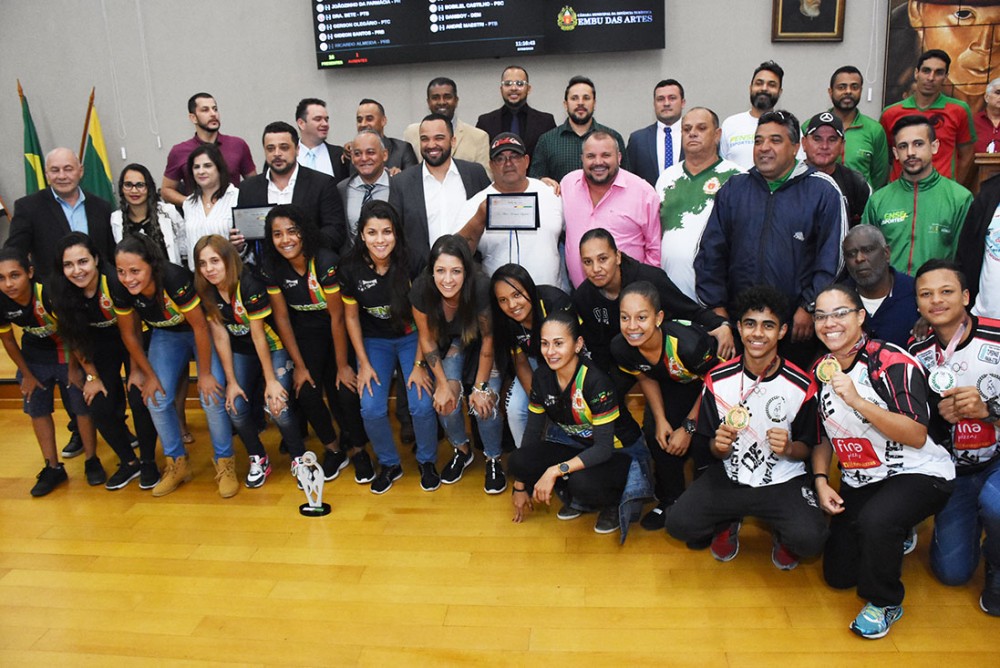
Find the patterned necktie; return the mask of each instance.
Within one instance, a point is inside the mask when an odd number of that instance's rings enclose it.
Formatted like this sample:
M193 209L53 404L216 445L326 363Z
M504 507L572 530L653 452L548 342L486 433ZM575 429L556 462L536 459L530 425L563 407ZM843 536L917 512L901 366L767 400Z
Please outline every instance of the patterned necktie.
M664 161L663 170L673 165L672 133L670 128L666 127L664 135Z
M362 206L367 203L373 199L373 192L377 184L365 184L363 183L361 184L365 191L362 202Z

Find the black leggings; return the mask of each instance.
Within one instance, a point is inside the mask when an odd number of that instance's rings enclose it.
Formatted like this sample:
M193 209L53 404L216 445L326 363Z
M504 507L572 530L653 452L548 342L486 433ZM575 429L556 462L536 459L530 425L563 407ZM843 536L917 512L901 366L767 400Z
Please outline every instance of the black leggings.
M304 385L299 393L298 402L306 419L312 427L317 437L324 445L336 441L337 435L332 423L331 410L345 437L342 446L346 448L363 446L367 440L360 414L359 396L347 387L336 388L336 368L334 344L329 329L314 329L298 328L295 333L297 342L306 367L317 386ZM322 399L325 388L329 405Z
M135 461L135 455L130 442L130 437L122 415L126 395L121 373L124 366L127 375L129 368L129 359L126 349L119 338L108 336L94 341L93 364L107 391L107 396L100 394L94 397L90 405L91 416L100 434L123 463ZM157 432L138 388L131 388L128 393L128 403L132 411L133 421L139 443L140 457L142 461L154 461Z
M556 489L564 488L575 505L603 508L618 506L625 487L632 458L623 452L615 452L609 460L570 474L565 482L562 478L557 480ZM579 455L582 450L568 445L544 441L533 445L525 445L511 454L508 464L508 470L513 479L524 482L529 494L533 492L533 486L549 467L568 460Z
M647 404L643 419L643 433L654 464L654 492L660 503L670 505L685 491L685 474L684 467L689 456L694 458L696 471L705 468L710 462L706 460L706 453L699 439L692 439L688 451L683 456L666 453L655 439L655 420ZM683 424L700 393L702 384L698 381L687 384L669 382L660 384L666 418L673 430L683 429Z

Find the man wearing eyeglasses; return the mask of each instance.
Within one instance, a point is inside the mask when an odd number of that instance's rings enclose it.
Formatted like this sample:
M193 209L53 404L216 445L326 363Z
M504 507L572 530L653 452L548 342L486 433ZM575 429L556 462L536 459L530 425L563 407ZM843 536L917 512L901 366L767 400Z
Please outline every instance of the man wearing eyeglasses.
M531 90L528 73L523 67L512 65L503 70L499 89L504 104L500 108L482 115L478 119L476 127L486 132L492 142L499 134L508 132L518 135L522 141L530 158L540 136L556 126L553 115L533 108L528 104L528 97Z

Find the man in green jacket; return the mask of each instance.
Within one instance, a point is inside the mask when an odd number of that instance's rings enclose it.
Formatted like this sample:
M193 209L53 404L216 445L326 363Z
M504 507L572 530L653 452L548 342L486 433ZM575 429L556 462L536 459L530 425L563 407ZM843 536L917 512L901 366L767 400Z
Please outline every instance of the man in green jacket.
M969 190L955 182L940 175L933 166L933 158L939 147L933 126L925 116L909 115L899 119L892 128L892 151L902 168L901 178L876 191L868 201L861 222L880 227L891 249L890 262L895 269L911 276L927 259L938 258L950 260L954 258L960 231L973 198Z

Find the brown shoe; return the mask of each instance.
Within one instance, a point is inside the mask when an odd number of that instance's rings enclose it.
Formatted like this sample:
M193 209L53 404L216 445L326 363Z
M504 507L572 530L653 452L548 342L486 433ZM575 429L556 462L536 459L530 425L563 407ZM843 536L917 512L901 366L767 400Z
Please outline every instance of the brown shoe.
M166 464L159 482L153 487L152 496L157 497L164 496L174 491L184 482L190 482L192 478L187 455L183 455L176 458L166 457Z
M224 498L229 498L237 494L239 487L235 470L235 461L233 457L224 457L215 460L215 465L217 472L216 480L218 484L219 494Z

